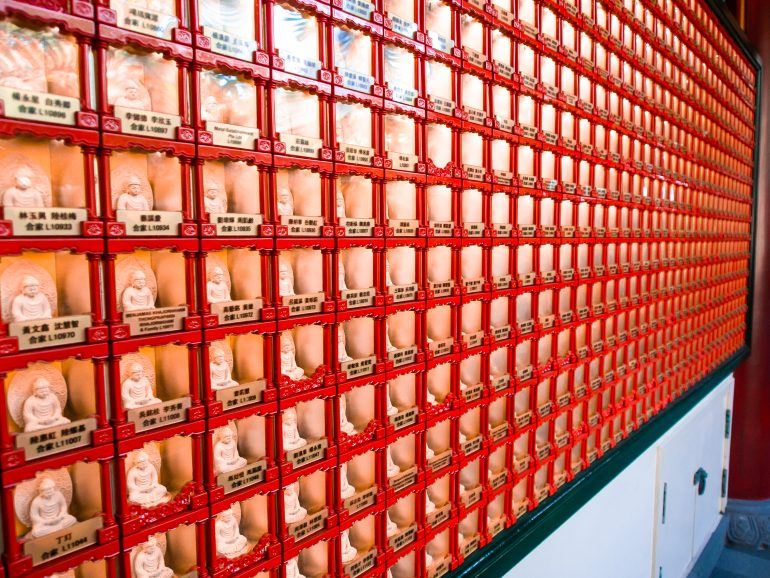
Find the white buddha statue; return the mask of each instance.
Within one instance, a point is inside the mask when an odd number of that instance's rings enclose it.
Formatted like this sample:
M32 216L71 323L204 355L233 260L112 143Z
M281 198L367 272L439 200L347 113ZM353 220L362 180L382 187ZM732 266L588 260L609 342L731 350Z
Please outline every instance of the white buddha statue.
M213 448L214 471L217 475L235 470L246 466L247 460L239 455L237 441L233 430L229 427L225 426L222 430L220 435Z
M346 337L345 332L342 326L340 325L337 332L338 334L338 346L337 350L338 356L338 361L341 363L349 361L352 361L353 358L347 353L346 346Z
M210 351L209 370L210 382L212 390L220 390L239 385L238 382L232 379L231 370L230 366L227 361L224 351L220 348L212 347Z
M391 269L390 260L389 260L386 255L386 287L390 287L394 285L391 275Z
M68 506L67 502L61 491L57 489L55 481L50 477L42 476L38 484L38 494L30 503L29 515L32 527L30 533L31 537L38 538L69 527L77 523L77 519L67 512Z
M41 319L51 319L53 315L50 303L45 294L40 291L40 281L35 277L31 275L26 275L22 281L21 292L12 299L10 311L11 322L23 322Z
M42 208L46 207L46 202L44 192L34 186L32 178L33 174L30 168L26 166L21 166L16 171L14 175L14 184L3 192L2 199L2 203L4 207L23 208Z
M227 201L225 197L219 194L219 189L215 187L208 187L204 194L204 209L206 213L213 214L221 214L227 212Z
M154 536L150 536L146 542L140 546L140 548L134 559L133 566L133 578L174 578L174 572L165 565L164 555Z
M426 515L428 515L432 513L436 510L436 506L434 503L426 493L425 506L425 511Z
M142 90L143 86L137 81L131 81L125 86L123 95L117 98L113 104L117 106L142 110L151 110L151 102L148 96L142 96Z
M386 412L388 416L392 416L398 414L399 410L392 402L388 386L388 390L386 392Z
M124 312L140 311L154 309L155 307L155 298L150 288L147 286L145 273L138 269L133 271L130 277L130 284L123 290L121 301Z
M211 269L208 274L208 278L206 288L207 299L210 304L226 302L232 301L229 287L225 279L225 273L221 267L216 266Z
M401 470L397 464L393 460L390 447L388 446L386 450L386 457L387 463L386 465L387 477L391 478L401 473Z
M341 558L341 562L344 564L350 562L356 558L358 554L358 552L356 548L351 545L349 538L349 530L345 529L347 530L342 531L340 538Z
M296 409L293 406L283 411L282 416L282 441L284 451L290 451L295 450L307 444L307 441L301 437L298 430Z
M201 107L201 118L206 121L213 122L224 122L224 113L227 107L223 104L219 103L215 96L209 95L204 101Z
M286 376L295 381L305 378L305 371L296 363L296 351L294 341L291 333L287 331L281 334L280 341L281 351L280 356L281 370L281 374Z
M294 202L292 193L288 187L283 186L279 188L277 195L277 212L279 216L294 216Z
M347 290L345 269L344 265L341 260L338 260L338 290L341 291Z
M428 404L434 405L438 403L436 398L434 394L431 392L429 388L426 388L426 400Z
M346 434L350 436L356 435L358 432L355 427L348 419L346 413L347 404L346 401L346 395L342 394L339 401L340 415L340 430Z
M141 450L136 457L135 463L128 471L126 475L126 481L128 488L128 501L137 504L146 508L150 508L162 503L168 502L170 497L165 486L159 483L158 473L154 466L150 461L147 453Z
M343 500L352 497L356 493L356 489L349 482L347 475L347 464L343 463L340 469L340 495Z
M386 351L388 352L395 351L398 349L392 344L387 326L386 327L385 333L386 345Z
M426 453L426 459L429 460L433 459L435 456L435 451L426 443L425 449Z
M238 520L232 508L232 507L224 510L216 516L215 523L215 532L216 548L217 554L230 558L235 558L242 555L248 551L249 546L247 538L241 534Z
M293 296L295 295L293 271L290 265L283 260L279 260L279 292L280 296Z
M427 569L432 567L434 562L434 561L433 557L429 554L427 550L425 552L425 568Z
M338 219L342 219L346 218L346 213L345 200L344 196L339 189L336 194L336 215Z
M133 175L127 179L123 192L118 197L116 203L116 210L146 211L152 210L149 202L143 193L142 188L142 182L138 176Z
M287 561L285 567L285 578L306 578L299 570L298 563L298 557L294 557Z
M163 402L154 395L150 381L145 374L143 366L140 363L136 362L131 365L128 376L123 382L121 386L121 396L124 409L133 409L161 403Z
M299 482L295 482L286 486L284 493L284 521L288 524L297 522L303 519L307 516L307 510L301 506L299 499Z
M70 420L62 415L62 410L59 399L51 389L50 381L43 377L39 377L33 382L32 389L33 394L24 401L22 408L22 414L25 432L31 432L60 425L69 424Z
M459 431L459 439L460 445L463 445L467 440L467 436L461 431Z
M397 524L392 520L390 514L390 510L386 514L386 535L389 537L399 532L399 528Z

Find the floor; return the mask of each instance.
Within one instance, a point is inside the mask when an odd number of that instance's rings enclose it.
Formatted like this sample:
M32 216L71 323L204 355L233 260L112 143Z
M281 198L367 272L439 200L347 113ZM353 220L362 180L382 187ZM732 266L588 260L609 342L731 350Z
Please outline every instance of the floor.
M723 549L718 559L716 567L711 574L710 578L770 578L770 552L766 552L746 551L728 546Z

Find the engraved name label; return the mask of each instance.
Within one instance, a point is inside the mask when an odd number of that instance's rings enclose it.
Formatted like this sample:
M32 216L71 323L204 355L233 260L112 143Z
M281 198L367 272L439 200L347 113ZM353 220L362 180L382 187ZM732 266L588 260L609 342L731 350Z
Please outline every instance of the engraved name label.
M417 234L417 230L419 226L419 220L392 220L388 223L393 229L394 236L414 236Z
M429 349L433 354L434 357L439 357L451 353L454 343L454 338L451 337L446 339L442 340L433 341L429 342Z
M396 475L388 479L388 484L393 490L397 492L415 483L417 479L417 467L415 466Z
M322 67L320 61L311 59L295 54L287 52L279 52L279 55L284 59L284 71L311 78L316 78L318 72Z
M418 95L418 91L413 88L395 84L390 86L392 93L392 99L395 101L410 105L414 105L416 99Z
M527 320L517 321L518 331L521 334L527 334L533 331L534 327L534 320Z
M453 221L429 221L429 226L433 231L433 235L436 237L448 237L452 236L454 225Z
M454 288L454 280L448 280L450 281L436 282L428 282L428 286L429 290L433 292L433 297L437 298L449 296L451 295ZM435 343L442 343L448 340L446 340L439 342L432 342ZM452 341L451 337L449 341Z
M387 158L391 160L393 168L399 170L414 171L418 160L418 156L413 154L403 153L391 151L387 151Z
M520 73L521 82L524 86L532 90L534 90L537 84L537 79L533 76L523 72ZM534 138L534 135L530 136L526 135L530 138Z
M374 224L374 218L340 218L340 226L345 227L345 236L351 237L368 236L372 235Z
M514 456L514 468L517 473L520 473L524 471L529 467L531 459L529 455L518 457Z
M413 37L418 28L417 24L394 15L388 15L392 23L392 29L399 34L411 38Z
M471 334L463 333L463 341L468 348L478 347L483 344L484 336L484 330Z
M446 575L450 571L451 556L445 556L443 560L439 562L434 562L433 566L427 570L428 578L440 578Z
M514 176L513 172L501 170L493 170L493 174L497 182L501 184L508 185L512 184Z
M466 164L462 164L462 168L466 175L466 179L477 181L484 181L486 174L486 168L478 166Z
M503 423L490 429L490 436L493 441L498 441L506 436L508 432L508 424Z
M243 322L256 321L260 320L260 313L262 306L262 298L248 300L241 300L211 304L211 312L218 316L219 325L222 325Z
M500 518L495 520L488 523L488 531L493 537L500 533L505 527L505 518Z
M478 549L480 543L480 539L478 535L465 541L461 547L462 556L467 557Z
M289 308L289 316L302 315L321 312L324 299L324 295L321 291L317 293L296 295L292 296L282 296L282 305Z
M38 92L8 87L0 87L0 99L4 108L4 115L8 118L37 121L68 125L76 125L76 114L80 109L80 103L78 99L49 93Z
M119 2L111 1L109 6L117 12L117 22L120 27L145 34L168 40L172 40L172 32L174 28L178 26L178 19L173 14L167 14L148 9L143 5L133 5L129 3L124 4Z
M374 305L375 289L370 287L369 289L351 290L343 290L340 292L342 300L346 302L348 309Z
M213 144L219 146L226 146L244 149L253 149L255 140L259 138L259 130L256 128L209 121L206 121L206 130L211 132L213 137Z
M253 40L239 38L228 33L217 29L203 26L203 34L211 39L210 47L212 52L237 58L242 60L251 61L258 44Z
M86 331L91 325L91 315L75 315L47 319L8 323L8 334L12 337L18 337L18 350L28 350L54 346L59 346L84 342L86 338Z
M473 453L481 449L483 438L479 434L478 436L461 444L461 450L464 454L468 455Z
M320 235L323 224L323 217L319 216L308 216L286 215L281 215L281 224L287 227L289 236L316 236Z
M520 127L522 134L525 138L534 139L537 135L538 131L536 127L531 126L522 124ZM534 176L519 175L519 179L531 179L532 185L533 186L536 180Z
M181 117L177 115L168 114L119 106L113 106L114 114L121 122L121 131L126 134L134 134L136 135L171 139L175 138L176 129L181 125Z
M80 224L87 220L87 211L83 209L55 208L27 208L5 207L3 211L5 219L11 220L14 236L68 236L80 234Z
M26 460L35 459L63 452L88 445L91 441L91 434L96 428L96 418L89 418L31 432L25 432L17 433L15 437L16 448L23 449Z
M411 301L416 299L418 288L417 283L405 285L392 285L388 286L388 294L393 296L393 301L396 303L406 301Z
M448 449L443 452L436 455L428 461L428 467L434 472L442 469L450 464L452 459L452 454L451 449Z
M180 331L183 327L183 321L187 316L187 306L176 306L174 307L164 307L140 311L123 312L123 322L129 324L129 331L131 336L137 336L169 331Z
M179 227L182 222L182 216L181 212L173 211L150 211L116 210L116 217L118 221L125 223L126 227L126 234L130 236L145 235L150 235L171 236L179 234Z
M445 37L436 32L432 31L428 31L428 36L431 38L433 47L438 50L445 53L451 53L455 45L454 41L450 38Z
M352 514L374 505L377 501L377 486L372 486L372 487L361 492L357 493L343 501L343 507L351 514Z
M497 473L492 474L490 473L489 483L490 487L494 490L498 489L506 483L508 479L508 471L502 471Z
M417 525L415 523L409 527L388 538L389 547L394 551L396 551L415 541L417 537Z
M374 77L370 75L353 70L341 67L338 67L338 71L342 78L342 85L347 88L369 94L374 83Z
M393 363L394 367L399 367L414 362L417 354L417 346L413 345L402 349L393 350L388 352L388 357Z
M426 516L426 522L429 526L434 528L449 519L451 514L451 504L448 503L443 506L435 510Z
M531 378L533 373L533 366L529 365L517 371L517 379L520 381L525 381Z
M483 384L480 383L464 388L461 392L464 399L468 402L474 401L480 398L482 394L483 390Z
M135 424L135 430L137 433L181 422L185 420L187 415L187 410L191 405L191 401L189 397L185 397L143 407L130 409L126 411L127 420Z
M429 95L429 99L433 106L434 111L438 113L450 116L454 115L455 104L452 100L433 95Z
M511 378L510 374L506 374L506 375L494 377L491 378L490 383L492 390L496 392L509 387Z
M376 360L376 356L371 356L365 358L346 361L341 363L341 371L345 373L349 379L359 376L370 374L374 372Z
M215 398L223 404L223 409L228 410L236 408L261 401L266 382L264 379L253 381L222 389L215 390Z
M363 0L343 0L342 9L345 11L358 16L364 19L368 20L371 14L375 9L374 5Z
M510 338L511 328L510 324L502 327L496 327L492 328L492 333L494 341L499 341L506 340Z
M464 109L468 116L468 121L478 124L485 124L487 117L487 113L483 110L465 106Z
M515 420L517 427L521 428L527 426L531 422L533 413L530 409L528 411L515 415Z
M519 232L520 236L525 237L534 237L537 229L534 224L523 224L519 226Z
M301 521L287 525L289 534L294 537L294 539L298 541L315 533L322 529L326 526L326 521L328 517L328 508L325 508L318 512L309 515Z
M528 510L528 504L526 500L525 501L514 504L515 516L518 518L524 515Z
M395 430L398 430L416 423L419 412L418 408L414 407L389 417L390 423L394 426Z
M288 154L310 158L318 158L320 149L323 147L323 141L319 138L309 137L291 134L280 134L280 141L286 145L286 149Z
M469 280L463 279L463 285L467 293L473 293L482 292L484 283L484 278L479 278L477 279L471 279Z
M469 237L479 237L483 236L485 226L484 223L476 222L467 222L462 225L465 231Z
M376 548L373 548L362 555L358 555L354 560L342 566L344 574L350 578L355 578L375 566L377 556L377 552Z
M72 553L97 543L98 532L103 526L102 517L96 517L85 521L77 523L69 527L38 538L33 538L23 542L24 555L32 557L32 565L35 566Z
M325 456L325 451L328 445L328 442L326 438L310 443L298 449L285 452L287 461L291 462L295 468L317 461Z
M497 237L510 237L513 229L513 225L509 223L493 223L493 228L496 233Z
M219 236L253 236L257 235L258 227L263 221L262 215L252 214L230 213L221 213L219 214L209 213L209 221L216 226L216 234Z
M345 144L341 144L340 147L344 154L345 162L354 164L369 165L371 164L372 157L374 156L374 149L372 148L354 145Z
M483 493L483 489L480 485L474 488L461 493L461 500L464 506L468 507L472 505L480 500Z
M540 316L539 321L542 329L549 329L553 327L555 322L555 316L553 315Z
M251 486L264 480L267 463L265 459L248 465L243 467L217 476L217 485L223 487L225 494Z
M494 61L497 71L496 69L497 74L510 79L514 73L514 69L511 65L497 61ZM512 130L507 128L502 129L505 130Z

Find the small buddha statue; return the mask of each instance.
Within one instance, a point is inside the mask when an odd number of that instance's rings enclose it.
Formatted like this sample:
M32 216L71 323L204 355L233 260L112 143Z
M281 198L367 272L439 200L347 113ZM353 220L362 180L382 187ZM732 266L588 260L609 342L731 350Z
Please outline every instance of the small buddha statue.
M38 538L69 527L77 523L77 519L68 512L68 504L63 494L56 486L56 482L50 477L44 476L39 479L37 496L30 503L29 515L32 527L30 534L32 538Z
M286 562L285 570L285 574L286 578L306 578L299 570L298 563L298 557L294 557Z
M336 215L338 219L342 219L346 218L346 214L345 199L341 191L339 189L336 194Z
M459 433L459 439L460 445L463 445L467 440L467 436L461 431Z
M282 439L284 451L290 451L295 450L307 444L307 441L301 437L298 430L296 408L290 407L283 411L282 418Z
M117 106L142 110L151 110L151 102L148 96L142 96L142 90L143 86L137 81L132 81L125 85L123 95L117 98L113 104Z
M429 460L433 459L435 456L435 451L426 443L425 449L426 451L426 459Z
M59 399L51 389L50 381L43 377L39 377L32 384L32 395L25 400L22 407L22 414L25 432L31 432L60 425L69 424L70 420L63 416Z
M293 196L289 188L285 186L279 188L277 195L277 212L279 216L294 216L294 203Z
M286 376L293 380L299 380L305 378L305 371L296 363L296 351L294 341L290 332L285 332L281 334L280 340L281 352L280 356L281 368L281 374Z
M227 302L232 301L229 287L225 279L225 273L221 267L216 266L211 269L208 274L208 280L206 286L207 299L209 304Z
M152 207L142 191L142 182L138 176L132 175L126 181L123 192L118 196L115 209L120 210L145 211L150 211Z
M358 554L358 552L356 548L351 545L349 538L349 530L345 529L347 530L342 531L340 538L341 560L343 564L350 562L356 558Z
M26 275L22 280L21 292L14 297L11 303L10 314L11 322L23 322L41 319L51 319L53 315L51 305L45 294L40 291L40 281L35 277L31 275Z
M209 95L204 101L201 108L201 119L205 121L214 122L224 122L224 113L226 108L225 105L218 102L215 96Z
M394 535L399 532L399 528L397 524L392 520L390 514L390 510L386 514L386 535L389 537Z
M290 265L283 260L279 260L279 293L282 297L295 295L293 270Z
M431 392L429 388L427 388L426 391L426 400L428 404L434 405L438 403L436 398L434 394Z
M230 366L226 359L224 351L219 348L213 347L210 352L209 371L211 389L218 390L224 389L238 385L238 382L232 379L231 370Z
M386 452L386 457L387 463L386 465L387 477L391 478L401 473L401 470L397 464L393 461L391 450L388 445Z
M347 464L342 463L340 470L340 495L342 499L347 499L354 495L356 492L355 488L349 482L347 475Z
M244 554L248 551L248 541L246 537L241 534L238 520L232 508L232 507L224 510L216 516L215 523L215 532L216 548L217 554L229 558L235 558Z
M207 214L218 214L227 213L227 201L224 195L219 195L219 189L215 187L208 187L204 194L204 209Z
M127 312L149 310L155 308L155 298L151 290L146 283L146 274L142 271L138 269L131 273L130 280L130 284L124 289L121 300L123 311Z
M397 348L392 344L387 326L386 327L385 333L386 345L386 351L389 352L395 351L399 348Z
M174 578L174 572L166 566L163 552L154 536L150 536L147 541L138 548L140 548L134 559L133 566L133 578Z
M337 350L338 356L338 361L341 363L349 361L352 361L353 358L347 353L346 346L346 337L345 332L341 324L338 328L338 346Z
M44 192L35 186L32 179L33 174L30 168L26 166L21 166L15 171L13 185L5 190L2 195L2 203L4 207L23 208L42 208L46 207L46 202Z
M143 366L137 362L130 366L128 377L124 380L121 386L121 396L124 409L133 409L161 403L163 402L153 394L151 381L146 377Z
M229 472L246 466L247 460L239 454L237 442L234 432L230 427L225 426L222 430L220 435L213 448L214 471L216 475Z
M303 519L307 516L307 510L301 506L299 499L299 482L295 482L286 486L284 493L284 517L287 524L295 523Z
M346 284L346 276L344 264L343 264L341 258L338 262L338 290L341 291L347 290L348 288Z
M427 569L432 567L434 562L434 561L433 557L429 554L427 550L425 552L425 568Z
M434 503L426 493L425 506L425 511L426 515L430 515L432 513L436 510L436 506Z
M141 450L136 457L135 463L128 471L126 475L126 481L128 488L128 501L137 504L146 508L150 508L169 501L170 497L165 486L159 483L158 472L150 461L147 453Z
M389 391L389 387L387 392L386 390L386 412L388 416L393 416L399 413L399 409L392 403L391 397Z
M342 394L339 401L340 415L340 431L341 431L350 436L356 435L358 432L355 427L348 419L346 413L347 404L346 403L346 395Z

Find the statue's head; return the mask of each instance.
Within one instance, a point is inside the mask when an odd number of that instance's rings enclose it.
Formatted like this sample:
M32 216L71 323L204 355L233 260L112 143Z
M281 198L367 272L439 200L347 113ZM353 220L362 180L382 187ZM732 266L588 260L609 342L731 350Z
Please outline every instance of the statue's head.
M221 268L217 266L210 270L209 275L210 280L218 284L224 280L224 272Z
M148 454L144 451L140 451L136 457L135 465L140 469L146 469L150 465L149 458Z
M131 99L135 99L139 97L139 87L136 82L132 81L126 85L125 90L125 96Z
M156 537L152 534L147 540L145 543L145 548L149 550L156 548L158 545Z
M22 283L22 292L25 296L30 297L34 297L38 295L40 288L40 284L39 280L35 276L28 275L23 278Z
M338 191L336 195L336 207L339 209L344 209L345 207L345 200L344 196L341 191Z
M291 497L295 497L298 495L299 489L299 485L298 481L288 485L285 490L286 494L290 496Z
M289 332L284 332L281 336L280 340L281 344L281 353L292 353L295 351L295 347L293 339Z
M225 360L225 356L224 351L218 348L212 348L211 353L211 357L215 364L222 364Z
M129 371L131 378L138 381L144 377L144 369L141 364L137 362L132 364Z
M49 395L51 390L49 381L42 377L36 379L33 383L33 394L38 398L43 399Z
M56 484L54 480L49 477L41 477L38 487L39 491L39 495L45 498L49 498L53 496L56 490Z
M142 184L140 179L135 175L131 175L127 180L125 186L125 191L132 196L139 196L142 192Z
M234 437L234 433L230 427L225 427L221 435L221 440L225 442L225 443L229 443L233 441Z
M282 204L289 204L293 201L293 197L291 192L289 188L285 186L283 186L278 189L278 202Z
M131 283L132 287L139 290L144 288L146 285L146 276L144 272L140 270L135 270L131 276Z
M215 187L209 187L208 189L207 187L205 194L206 198L213 200L214 200L218 197L219 193L219 189Z
M293 276L291 268L287 262L283 261L279 261L279 279L284 280L292 278Z
M17 189L25 190L32 186L32 172L26 167L20 167L16 172L14 176L14 183Z

